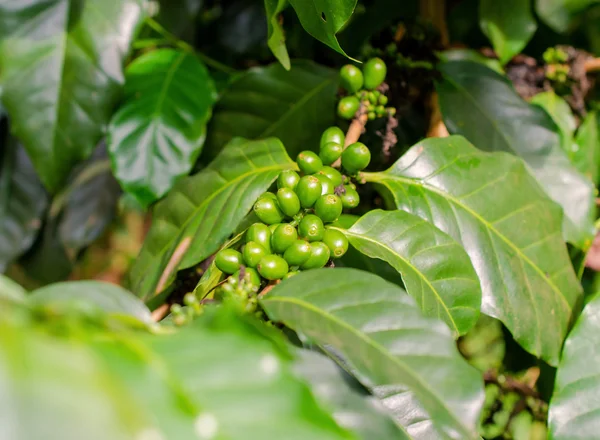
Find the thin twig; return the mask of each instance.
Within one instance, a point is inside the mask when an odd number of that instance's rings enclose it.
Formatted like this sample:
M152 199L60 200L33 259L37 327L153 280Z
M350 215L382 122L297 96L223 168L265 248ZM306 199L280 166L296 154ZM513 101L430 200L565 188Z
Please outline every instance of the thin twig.
M366 110L368 102L361 102L360 106L356 114L349 127L345 137L344 149L350 145L358 141L364 130L366 124L368 120L368 116ZM339 167L341 164L341 158L338 158L332 165L332 167Z
M164 303L152 312L151 316L154 321L157 322L163 319L167 314L170 308L169 304L165 303Z
M584 66L586 73L592 73L590 72L600 71L600 58L592 58L585 61Z
M151 18L147 18L146 23L149 27L161 35L174 46L186 52L188 52L200 58L204 63L213 68L222 72L232 74L237 72L237 70L215 60L202 53L195 50L193 46L182 40L181 40L167 30L158 22Z

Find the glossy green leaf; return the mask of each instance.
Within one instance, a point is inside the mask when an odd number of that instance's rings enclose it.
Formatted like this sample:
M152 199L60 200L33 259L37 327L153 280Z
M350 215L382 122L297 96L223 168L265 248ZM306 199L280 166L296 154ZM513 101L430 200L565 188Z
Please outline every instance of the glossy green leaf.
M500 2L496 0L480 0L479 7L479 16L480 26L482 30L490 40L496 53L502 64L506 63L523 50L537 29L537 25L531 10L531 5L529 0L507 0Z
M162 49L147 53L134 61L126 70L125 94L123 103L110 122L107 142L115 175L125 190L131 194L145 207L165 195L179 178L189 173L200 153L206 136L206 125L210 117L216 97L215 87L206 68L193 54L171 49Z
M600 428L600 403L598 399L600 387L600 295L597 294L589 301L566 340L558 370L549 409L549 422L550 432L549 439L557 440L596 439Z
M334 123L337 83L337 72L310 62L294 61L290 71L286 71L279 63L264 67L251 69L232 83L223 94L214 109L214 114L209 126L207 142L202 159L207 160L214 158L233 137L239 136L250 139L257 139L272 136L279 138L292 156L303 150L318 148L320 137L323 130Z
M456 337L467 332L477 321L481 304L481 291L479 280L468 255L459 243L427 221L413 214L403 211L391 211L373 210L365 215L349 230L340 229L348 238L351 245L367 256L384 260L394 267L401 275L407 292L414 298L425 315L435 317L445 322Z
M0 274L0 301L5 299L14 302L24 302L26 298L26 292L24 288L14 281L4 275Z
M42 219L48 204L48 196L32 165L31 161L22 146L13 139L0 140L0 148L1 152L0 161L0 273L5 271L8 265L31 247L42 225Z
M291 65L285 42L285 37L283 27L280 21L280 14L288 5L288 0L264 0L264 3L266 12L268 29L268 45L272 52L286 70L290 70Z
M577 132L575 140L577 148L572 154L571 159L576 167L596 185L599 183L600 173L600 115L598 111L593 111L588 113L582 122Z
M361 384L352 384L352 378L327 357L314 351L300 350L293 368L297 375L307 381L318 400L333 412L333 416L339 425L357 434L358 438L365 440L410 440L411 438L403 428L396 424L387 409L374 397L363 391ZM358 385L358 389L352 385Z
M408 211L430 222L462 244L469 255L479 277L483 294L481 311L502 321L521 345L528 351L553 365L557 364L561 346L566 334L573 310L581 299L582 290L571 264L561 232L561 209L547 197L520 159L505 153L488 153L478 150L462 137L452 136L447 138L427 139L414 146L387 171L379 173L364 173L366 180L379 184L381 189L391 195L398 209Z
M521 156L542 187L554 201L560 204L564 211L563 231L567 240L581 247L585 247L593 237L594 191L593 185L571 163L561 147L561 140L556 126L543 110L524 101L519 97L508 80L502 76L478 63L466 62L448 62L441 66L443 77L436 85L441 109L445 123L451 133L462 134L478 148L487 151L505 151Z
M480 63L497 72L503 75L504 71L502 64L496 59L487 57L476 50L472 49L458 48L460 49L449 49L437 54L441 61L447 62L452 61L470 61Z
M72 306L82 312L94 313L99 312L114 315L122 315L131 316L148 325L153 322L148 308L136 297L132 293L117 285L106 282L89 280L91 281L69 281L56 283L34 290L29 297L32 304L46 305L58 308Z
M327 45L341 54L348 56L340 46L335 34L341 30L352 15L357 4L357 0L289 0L297 15L304 29L313 37Z
M266 191L282 170L295 167L278 138L270 138L260 141L253 141L237 138L232 140L215 160L204 170L179 182L164 200L157 204L153 212L153 223L140 254L132 268L130 280L133 292L144 299L149 299L161 293L171 284L178 270L194 266L215 252L234 231L260 195Z
M529 102L544 109L549 115L558 127L561 139L561 145L564 152L571 157L577 147L574 141L574 132L577 127L577 123L569 104L561 97L552 91L547 91L535 95Z
M341 356L354 376L379 397L410 436L421 439L446 438L477 439L477 425L483 398L482 380L478 372L467 364L460 356L448 327L440 321L423 316L411 297L400 288L372 274L352 269L318 269L301 273L275 286L260 302L272 320L281 322L314 341L335 356Z
M138 0L107 0L100 2L80 2L73 0L58 0L54 1L33 0L24 2L3 2L0 6L0 81L4 84L2 100L11 118L13 132L23 143L41 179L50 191L56 191L63 183L74 164L88 157L98 141L117 101L123 81L122 63L129 50L129 46L142 15L142 2Z
M573 25L585 10L591 6L600 3L600 0L536 0L536 11L541 20L557 32L565 32L571 29Z

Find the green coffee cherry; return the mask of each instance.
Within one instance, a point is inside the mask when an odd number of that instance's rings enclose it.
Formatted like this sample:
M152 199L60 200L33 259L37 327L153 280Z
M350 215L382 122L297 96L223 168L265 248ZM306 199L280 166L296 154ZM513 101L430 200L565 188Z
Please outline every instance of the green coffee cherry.
M330 165L338 159L341 155L343 150L343 146L334 142L329 142L322 146L319 155L324 165Z
M272 235L271 242L272 248L275 253L283 254L298 238L298 234L296 228L288 224L281 224L275 230Z
M374 89L378 87L385 79L387 71L387 68L383 60L379 58L373 58L366 62L363 68L364 83L364 87L368 89Z
M310 269L315 269L324 267L328 261L330 257L330 249L324 242L318 241L311 244L311 255L307 261L302 265L301 264L301 269L305 270Z
M215 263L218 269L227 274L233 274L239 269L243 262L241 253L233 249L224 249L217 254L215 258Z
M280 188L277 192L277 198L279 206L281 210L286 216L291 217L299 213L301 207L299 199L296 193L292 189L286 188Z
M300 273L300 271L290 271L283 277L283 281L284 280L288 279Z
M328 166L324 166L319 172L318 174L320 174L324 175L329 178L334 186L335 187L341 185L343 181L341 173L336 169L332 167Z
M323 238L323 242L327 245L330 250L332 258L340 258L347 252L349 243L345 235L341 232L337 230L331 229L326 229Z
M278 189L287 188L293 190L295 189L301 177L295 171L291 170L286 170L281 172L277 180L277 185Z
M319 217L313 214L307 214L301 221L298 227L298 232L300 236L304 238L310 242L321 240L323 236L324 231L324 227L323 222Z
M311 244L304 240L296 240L291 246L287 248L283 256L290 266L299 266L303 264L307 261L311 254Z
M253 268L247 267L244 270L244 281L252 288L259 288L261 284L261 278L257 270ZM232 275L235 279L240 280L241 270L239 270Z
M263 222L269 225L282 222L284 218L284 215L278 205L276 197L274 198L268 195L273 193L266 193L260 197L254 206L254 212L259 219Z
M267 254L272 253L270 244L271 240L271 233L268 226L263 223L255 223L249 227L246 233L246 242L254 242L262 246L265 250Z
M377 116L375 112L373 111L369 111L367 114L368 121L369 120L375 120Z
M319 156L315 153L311 151L302 151L297 157L296 161L301 171L306 174L312 174L317 173L321 169L323 165L322 161Z
M329 177L323 174L316 174L315 177L317 177L319 180L321 184L321 195L328 194L333 194L335 190L335 186Z
M363 75L360 69L353 65L348 64L344 66L340 69L340 80L342 87L350 93L354 93L360 90L363 86Z
M320 148L323 149L324 145L330 142L337 143L335 144L343 145L345 141L345 134L338 126L333 126L326 129L322 134L320 142Z
M250 241L245 244L242 254L246 267L255 268L260 260L263 256L268 254L267 250L261 245L253 241Z
M272 236L275 231L282 223L275 223L271 225L269 225L269 229L271 234L271 242L272 240Z
M340 200L341 198L343 209L350 209L355 208L359 205L360 199L358 192L355 189L348 185L344 185L345 192L340 195Z
M257 267L259 274L264 278L268 280L275 280L283 278L287 273L289 269L288 263L281 257L276 255L267 255L262 258Z
M375 111L378 117L383 117L385 113L385 107L382 105L378 105L375 109Z
M298 197L303 208L308 208L312 207L321 194L322 188L321 181L317 177L313 176L304 176L299 181L295 191Z
M336 221L341 214L343 208L341 199L337 196L333 194L326 195L322 195L315 204L315 213L322 221L327 223L331 222Z
M384 95L381 95L378 100L378 102L379 104L384 106L387 105L388 101L388 97Z
M367 167L371 159L371 154L368 148L362 142L357 142L348 146L343 152L341 157L342 167L351 174L355 173L362 170Z
M375 105L377 102L378 98L375 92L368 92L368 100L370 104Z
M346 96L339 101L337 110L340 117L346 119L351 119L354 117L360 106L360 100L355 96Z

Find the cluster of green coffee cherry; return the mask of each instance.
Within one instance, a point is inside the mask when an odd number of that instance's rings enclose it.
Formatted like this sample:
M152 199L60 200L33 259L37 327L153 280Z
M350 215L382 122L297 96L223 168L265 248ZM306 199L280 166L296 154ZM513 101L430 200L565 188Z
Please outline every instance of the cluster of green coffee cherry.
M353 119L360 107L361 102L365 103L367 115L369 120L395 114L396 109L392 107L386 107L388 101L388 97L380 91L376 90L384 81L386 76L387 70L386 64L379 58L372 58L365 63L362 71L354 65L349 64L342 67L340 71L340 78L342 87L347 91L349 95L344 97L339 101L337 110L339 116L345 119Z
M300 152L296 160L300 173L292 170L285 170L277 177L277 192L264 192L254 204L253 211L260 221L251 225L246 231L243 244L237 249L230 248L222 250L215 256L215 264L218 269L231 276L216 295L238 296L247 301L247 311L255 310L256 293L266 284L294 276L300 271L325 267L331 259L343 257L348 248L348 241L343 233L330 227L340 216L344 209L351 209L358 206L360 199L352 178L368 166L371 156L369 149L362 143L356 142L344 148L345 135L339 127L330 127L322 134L319 154L309 151ZM339 159L344 175L331 165L336 165Z

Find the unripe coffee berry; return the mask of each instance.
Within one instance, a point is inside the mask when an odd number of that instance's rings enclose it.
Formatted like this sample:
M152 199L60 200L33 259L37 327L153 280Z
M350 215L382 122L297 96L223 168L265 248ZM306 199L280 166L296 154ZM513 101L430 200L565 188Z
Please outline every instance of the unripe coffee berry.
M343 151L342 145L334 142L329 142L322 146L320 150L319 157L321 158L323 165L329 165L336 161L341 155Z
M343 181L341 173L336 169L332 167L328 166L324 166L318 173L323 175L329 178L331 181L334 187L341 185Z
M262 258L257 267L259 274L264 278L268 280L275 280L283 278L287 273L289 269L288 263L281 257L276 255L267 255Z
M278 189L284 188L288 188L294 191L301 177L295 171L291 170L285 170L280 173L277 180L277 185Z
M254 212L259 219L263 222L269 225L282 222L284 218L284 215L281 210L277 202L277 199L267 195L262 195L257 201L254 206ZM266 194L272 194L271 192Z
M322 186L320 180L316 177L311 175L302 177L298 183L295 191L300 201L301 206L304 208L311 208L320 196L322 191Z
M322 195L315 204L315 213L322 221L327 223L332 222L338 219L342 212L342 203L341 199L337 196L333 194L326 195Z
M344 193L339 195L342 202L343 209L349 209L356 208L360 202L360 198L358 192L353 188L349 185L344 185Z
M371 160L371 154L368 148L362 142L356 142L347 147L342 154L341 158L342 166L348 173L353 174L366 168Z
M233 274L239 269L243 262L242 254L234 249L225 249L216 254L215 260L215 264L218 269L227 274Z
M345 134L338 126L333 126L326 129L323 133L320 140L320 148L322 149L325 144L332 142L341 145L343 145L345 141Z
M331 180L326 175L322 174L316 174L315 177L316 177L320 180L322 190L321 191L321 195L328 194L333 194L335 190L335 186Z
M347 119L351 119L354 117L360 106L360 100L355 96L346 96L339 101L338 106L338 115L342 118Z
M374 89L378 87L385 79L387 71L387 68L383 60L379 58L372 58L364 64L363 71L364 83L364 87L368 89Z
M340 80L342 87L350 93L354 93L360 90L363 86L363 74L360 69L353 65L348 64L344 66L340 69Z
M311 244L304 240L296 240L291 246L287 248L283 256L290 266L299 266L303 264L307 261L311 254Z
M323 268L328 261L330 257L330 250L328 246L322 242L318 241L311 244L311 255L307 261L302 265L301 264L301 269L305 270L312 269Z
M258 289L260 286L262 281L258 272L255 268L246 267L244 270L244 274L243 279L249 287ZM233 274L233 277L238 280L240 280L241 270L239 270Z
M307 214L301 221L298 227L298 231L299 235L310 242L321 240L323 236L324 231L324 227L323 222L319 217L313 214Z
M280 188L277 192L277 198L279 206L281 210L286 216L291 217L299 213L301 207L299 199L296 193L292 189L286 188Z
M317 173L321 169L323 165L322 161L319 156L315 153L311 151L302 151L297 157L296 161L301 171L306 174L312 174Z
M345 235L341 232L337 230L331 229L326 229L323 238L323 242L329 247L331 254L331 258L340 258L347 252L349 243Z
M298 234L296 228L288 224L280 224L275 230L272 235L271 242L272 248L275 253L283 254L298 238Z
M263 223L255 223L249 227L246 233L246 242L254 242L262 246L265 250L267 254L271 254L271 233L268 226Z
M255 268L262 257L268 253L263 246L254 241L250 241L245 244L242 254L245 265L251 268Z

